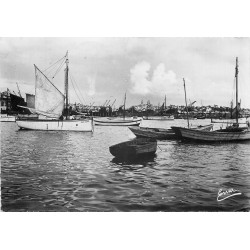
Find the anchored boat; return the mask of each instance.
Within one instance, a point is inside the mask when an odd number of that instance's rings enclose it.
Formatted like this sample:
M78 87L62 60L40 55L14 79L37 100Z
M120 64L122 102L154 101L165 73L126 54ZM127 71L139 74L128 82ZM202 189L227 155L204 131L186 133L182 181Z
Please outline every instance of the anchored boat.
M142 118L132 117L126 117L125 114L126 95L126 93L125 93L123 109L123 118L111 117L97 118L99 119L95 118L94 117L94 121L95 125L102 126L139 126L142 120Z
M126 159L133 158L143 156L147 156L154 155L157 149L157 142L155 139L143 138L137 138L130 141L123 142L112 146L109 149L111 154L114 156L118 158L128 158Z
M115 118L109 117L107 118L100 118L98 119L94 118L94 121L95 125L104 126L139 126L142 120L141 118Z
M63 59L66 65L65 72L65 96L57 88L41 70L35 65L35 103L35 108L23 107L29 109L31 113L40 115L38 119L34 119L20 118L16 120L17 125L22 129L41 130L72 131L93 132L93 122L91 119L79 120L70 120L69 114L68 101L68 74L69 70L68 63L69 63L68 56L68 51ZM63 117L63 112L67 115Z
M241 127L239 126L238 111L238 64L238 58L236 58L235 79L236 77L236 123L231 126L229 126L225 129L222 129L214 131L202 131L196 130L189 128L179 128L179 132L181 133L182 138L190 140L204 141L209 142L222 142L235 141L239 141L250 140L250 124L248 123L247 122L245 127Z
M150 128L138 127L140 128L133 127L129 127L129 129L137 136L135 137L144 138L152 138L160 140L171 139L175 139L176 137L174 131L171 129L154 128Z

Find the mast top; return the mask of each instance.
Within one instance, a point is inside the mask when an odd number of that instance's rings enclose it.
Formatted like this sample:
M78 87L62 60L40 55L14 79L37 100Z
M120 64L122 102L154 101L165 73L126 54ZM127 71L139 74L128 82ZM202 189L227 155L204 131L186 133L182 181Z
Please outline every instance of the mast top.
M236 62L235 73L235 77L237 77L239 72L238 69L238 57L236 57Z
M68 51L67 51L65 56L66 60L65 61L67 67L69 63L68 55Z

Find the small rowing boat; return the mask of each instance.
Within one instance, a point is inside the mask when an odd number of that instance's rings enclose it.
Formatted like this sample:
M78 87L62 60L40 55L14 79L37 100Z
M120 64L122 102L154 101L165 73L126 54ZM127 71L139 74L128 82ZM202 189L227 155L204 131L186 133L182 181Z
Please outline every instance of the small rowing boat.
M145 156L154 155L156 151L157 147L157 142L155 139L143 138L137 138L130 141L123 142L112 146L109 149L111 154L114 156L118 158L128 158L126 159L133 158L143 156Z

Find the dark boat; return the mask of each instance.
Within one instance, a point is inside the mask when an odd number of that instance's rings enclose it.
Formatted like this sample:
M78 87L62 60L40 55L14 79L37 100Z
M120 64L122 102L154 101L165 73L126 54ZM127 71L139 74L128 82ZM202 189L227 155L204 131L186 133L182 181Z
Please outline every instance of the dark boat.
M145 138L137 138L130 141L123 142L112 146L109 149L111 154L116 157L119 158L125 158L129 159L130 158L134 158L142 156L147 156L154 155L156 151L157 147L157 142L155 139Z
M160 140L171 139L175 139L175 134L173 130L171 129L153 128L146 128L138 127L140 128L133 127L129 127L129 129L137 136L135 137L142 138L152 138Z

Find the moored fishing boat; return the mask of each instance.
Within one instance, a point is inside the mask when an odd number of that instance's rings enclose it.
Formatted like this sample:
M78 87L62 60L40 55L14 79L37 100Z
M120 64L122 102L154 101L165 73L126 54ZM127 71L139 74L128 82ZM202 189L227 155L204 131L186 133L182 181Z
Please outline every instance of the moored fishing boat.
M154 128L140 127L139 128L133 127L129 127L129 129L137 136L135 137L144 138L154 138L160 140L169 139L173 139L175 138L175 134L173 130L171 129Z
M153 128L148 128L140 127L138 128L134 127L129 127L129 129L137 136L135 137L144 138L154 138L160 140L165 140L170 139L168 140L174 139L178 139L182 136L181 135L179 131L179 127L172 126L171 129ZM211 130L213 127L212 123L208 125L200 126L193 127L193 129L202 130Z
M93 119L79 120L69 120L68 93L68 74L69 70L68 63L68 51L66 55L62 58L65 62L66 66L65 71L65 95L63 95L40 69L35 65L35 74L36 78L35 85L35 108L23 107L29 109L32 114L36 114L40 117L37 119L20 118L16 120L17 125L22 129L41 130L53 130L60 131L64 130L71 131L76 131L89 132L93 131ZM63 117L63 112L67 115Z
M215 142L220 142L237 141L250 140L250 132L249 128L236 128L228 129L230 128L220 130L212 131L207 131L197 130L185 128L180 128L180 132L183 139L200 141Z
M192 127L190 128L194 130L205 131L211 131L213 127L213 124L210 124L206 125L200 125L196 127ZM171 128L174 132L177 139L181 139L182 137L181 129L185 127L181 127L173 126Z
M111 154L116 157L119 158L133 158L143 156L147 156L154 155L157 149L157 142L155 139L141 138L137 138L130 141L123 142L112 146L109 149Z
M180 132L183 139L200 141L213 142L220 142L239 141L250 140L250 125L248 122L245 127L240 127L239 125L238 112L238 106L237 104L236 106L236 123L231 126L229 126L225 129L222 129L214 131L204 131L194 130L190 128L180 128ZM236 103L238 104L238 58L236 58L235 79L236 77Z

